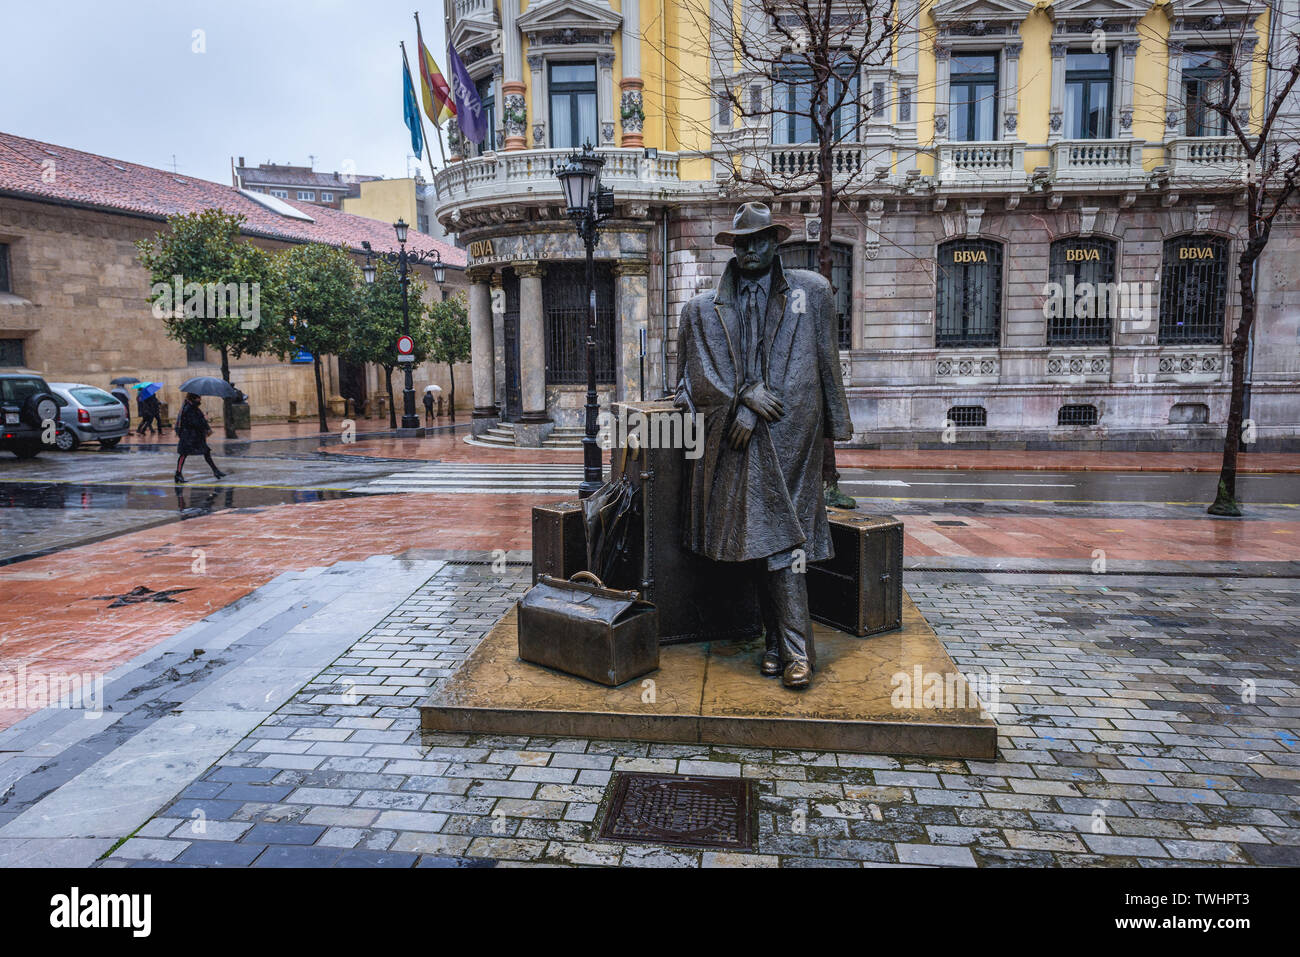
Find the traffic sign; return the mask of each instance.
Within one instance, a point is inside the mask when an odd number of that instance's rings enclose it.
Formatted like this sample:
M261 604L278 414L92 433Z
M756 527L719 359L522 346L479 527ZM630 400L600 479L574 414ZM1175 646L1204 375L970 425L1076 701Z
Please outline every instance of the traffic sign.
M402 335L397 341L397 350L400 356L409 356L413 354L414 348L414 340L408 335Z

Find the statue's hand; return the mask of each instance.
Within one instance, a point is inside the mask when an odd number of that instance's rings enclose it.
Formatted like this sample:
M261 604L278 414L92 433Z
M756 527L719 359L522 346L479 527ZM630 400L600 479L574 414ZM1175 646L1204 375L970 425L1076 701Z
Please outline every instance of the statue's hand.
M742 451L746 448L752 435L752 427L745 425L738 419L733 421L728 433L728 439L733 450Z
M784 413L783 403L775 393L767 389L762 383L753 386L744 393L743 400L746 405L768 422L777 421Z

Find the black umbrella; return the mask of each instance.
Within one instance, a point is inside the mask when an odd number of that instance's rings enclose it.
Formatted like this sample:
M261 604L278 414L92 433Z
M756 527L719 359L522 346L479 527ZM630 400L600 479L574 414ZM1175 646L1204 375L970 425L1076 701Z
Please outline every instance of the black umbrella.
M110 383L114 385L122 385L133 384L141 382L139 378L127 376L122 376L110 380Z
M235 399L241 399L244 394L221 378L212 376L198 376L190 379L182 383L179 388L180 393L184 393Z

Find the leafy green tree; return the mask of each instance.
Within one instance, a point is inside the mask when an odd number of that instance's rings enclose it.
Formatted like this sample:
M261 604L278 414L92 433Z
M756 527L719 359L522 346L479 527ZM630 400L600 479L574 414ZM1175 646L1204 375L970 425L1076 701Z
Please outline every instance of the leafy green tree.
M391 376L397 367L397 340L403 333L402 294L398 267L384 260L377 260L375 282L366 285L362 295L363 307L351 329L345 352L345 357L354 362L376 364L383 370L387 392L390 423L390 428L397 429L397 424ZM426 284L408 273L409 319L410 333L415 344L413 356L416 363L424 363L429 357L430 333L425 300Z
M169 217L167 229L137 244L139 263L150 272L151 288L148 297L169 338L189 346L204 345L220 352L222 379L230 382L230 359L276 351L275 336L282 323L275 318L284 304L274 257L240 237L244 216L209 208L200 212ZM237 436L232 424L231 399L223 400L224 431L229 439Z
M318 243L309 243L290 248L279 256L283 281L286 289L287 313L284 330L292 339L292 343L282 342L281 355L297 349L306 350L313 357L320 432L328 432L321 366L322 355L343 355L349 341L349 328L364 311L361 273L349 253L340 248Z
M450 398L451 420L455 422L455 393L454 364L470 360L470 328L464 295L459 295L433 305L430 309L430 360L447 364L450 378Z

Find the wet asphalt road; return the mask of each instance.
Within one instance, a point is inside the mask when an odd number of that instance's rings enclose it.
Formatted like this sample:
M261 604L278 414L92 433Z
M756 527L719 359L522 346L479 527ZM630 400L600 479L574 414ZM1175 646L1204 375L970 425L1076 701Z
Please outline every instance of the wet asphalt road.
M0 452L0 565L148 527L227 509L253 508L349 496L346 489L411 467L409 462L320 454L314 439L230 444L214 454L227 479L215 482L201 461L192 459L185 470L191 483L177 488L172 481L175 460L171 450L100 450L90 445L71 453L48 452L25 462ZM1192 517L1202 514L1216 487L1216 473L1107 472L1050 472L846 469L842 476L842 489L857 498L875 500L902 513L928 512L935 508L1005 510L1038 514L1139 514ZM1300 508L1300 474L1241 475L1238 488L1243 501L1257 507L1258 517L1290 518L1291 508Z
M1036 502L1206 504L1213 500L1219 479L1217 473L1185 472L1045 472L929 470L879 470L843 469L841 487L852 496L917 500L960 501L990 501L1011 500ZM1244 474L1238 477L1239 498L1253 504L1300 505L1300 474Z

